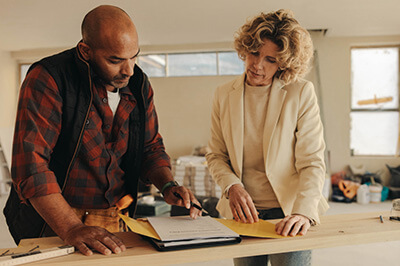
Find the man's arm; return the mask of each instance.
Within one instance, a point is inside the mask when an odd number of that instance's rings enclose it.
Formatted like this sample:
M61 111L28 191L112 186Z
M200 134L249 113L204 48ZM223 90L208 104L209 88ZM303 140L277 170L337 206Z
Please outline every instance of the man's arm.
M41 66L37 66L28 73L21 90L20 95L17 116L12 163L12 176L17 192L24 203L30 203L57 234L66 242L75 246L85 255L89 255L93 252L89 248L93 248L104 254L111 253L110 249L115 252L119 252L125 249L121 241L112 236L105 230L94 227L84 226L61 194L61 190L53 173L48 166L52 150L56 144L61 127L62 100L55 82L48 72ZM101 247L98 242L105 241ZM115 246L119 246L119 251Z
M67 244L75 246L83 255L93 255L91 248L96 250L104 255L108 255L112 253L119 253L127 249L120 239L101 227L91 226L87 226L83 224L61 194L56 193L30 199L30 202L39 214L43 217L46 222L54 231Z

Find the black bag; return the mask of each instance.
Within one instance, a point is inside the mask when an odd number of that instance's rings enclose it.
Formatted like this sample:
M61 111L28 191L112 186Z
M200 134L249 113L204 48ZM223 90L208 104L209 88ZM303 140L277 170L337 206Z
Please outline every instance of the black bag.
M392 187L400 188L400 165L396 167L391 167L388 165L386 165L391 175L391 178L389 182L389 186Z
M43 232L45 226L45 222L42 218L31 205L23 204L19 198L17 193L14 188L14 186L11 186L11 190L3 212L4 213L9 230L16 244L18 245L21 239L30 238L36 238L41 236Z

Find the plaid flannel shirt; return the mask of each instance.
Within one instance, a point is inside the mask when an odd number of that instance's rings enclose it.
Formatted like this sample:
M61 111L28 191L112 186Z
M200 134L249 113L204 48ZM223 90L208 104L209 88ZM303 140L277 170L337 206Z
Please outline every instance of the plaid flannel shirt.
M127 144L129 133L129 114L135 108L136 102L129 88L120 89L121 99L114 118L108 102L106 89L94 81L93 90L94 97L90 114L83 137L81 147L69 175L63 195L71 206L79 208L107 208L114 205L122 197L126 194L123 181L124 173L120 166L122 157L127 151ZM40 64L29 72L22 86L20 93L13 148L12 167L12 178L20 198L25 202L30 198L61 192L55 176L48 166L52 151L56 143L61 130L62 106L62 99L58 92L57 84L47 71ZM170 167L170 161L163 144L162 139L158 131L158 123L153 100L153 91L150 86L149 94L144 96L149 103L146 113L145 139L141 178L145 182L150 182L145 178L150 170L160 167Z

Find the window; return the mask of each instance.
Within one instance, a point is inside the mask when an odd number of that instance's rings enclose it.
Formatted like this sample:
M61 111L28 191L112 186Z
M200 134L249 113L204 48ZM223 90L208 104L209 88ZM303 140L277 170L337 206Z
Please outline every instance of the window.
M350 145L352 155L376 155L391 156L396 155L397 151L399 132L399 47L376 47L372 48L351 48L351 112L350 116L351 120Z
M228 75L239 75L243 73L244 69L244 65L243 61L239 59L236 52L199 52L195 53L184 53L162 54L139 55L138 64L149 77L168 77L191 76L205 76Z
M144 56L139 56L140 66L148 76L155 77L162 77L166 76L166 56L164 55L142 55Z
M139 55L137 63L149 77L168 77L191 76L205 76L228 75L239 75L243 73L244 69L244 63L238 56L236 52L229 51L227 52L203 52L189 53L153 54ZM31 64L20 64L20 79L22 83Z
M219 52L218 55L218 63L219 61L218 67L218 71L220 75L236 75L240 74L244 72L244 63L238 56L236 52Z
M213 75L217 75L217 70L216 66L217 64L216 57L216 53L192 53L188 54L168 54L168 76L194 76Z

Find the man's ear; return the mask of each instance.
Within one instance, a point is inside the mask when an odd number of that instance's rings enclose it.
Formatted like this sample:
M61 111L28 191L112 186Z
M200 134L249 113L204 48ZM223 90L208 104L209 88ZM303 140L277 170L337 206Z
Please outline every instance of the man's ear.
M88 62L91 57L92 50L91 50L90 46L85 43L81 41L81 42L78 43L78 47L79 51L84 59Z

